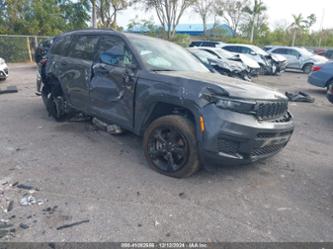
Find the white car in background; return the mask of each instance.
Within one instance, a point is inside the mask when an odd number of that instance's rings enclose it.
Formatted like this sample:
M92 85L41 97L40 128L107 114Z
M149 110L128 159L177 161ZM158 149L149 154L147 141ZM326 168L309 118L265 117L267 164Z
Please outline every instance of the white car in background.
M254 60L259 64L261 69L260 73L266 75L275 75L285 70L287 66L287 59L283 56L279 55L275 55L268 53L262 49L258 47L253 45L241 44L226 44L222 46L222 48L230 52L237 54L243 54Z
M4 80L7 79L8 75L8 67L4 59L0 57L0 80Z
M273 54L276 55L281 55L287 58L288 62L287 68L301 70L305 73L310 73L313 65L319 64L323 64L329 61L328 60L328 59L323 56L317 55L311 52L304 48L293 47L281 46L266 46L264 49L268 52Z

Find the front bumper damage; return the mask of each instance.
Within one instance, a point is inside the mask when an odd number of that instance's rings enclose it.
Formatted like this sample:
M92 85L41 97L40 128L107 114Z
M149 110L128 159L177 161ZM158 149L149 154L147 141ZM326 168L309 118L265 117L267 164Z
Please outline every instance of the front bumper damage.
M288 143L293 132L294 127L291 114L287 113L278 119L267 121L259 121L253 116L219 109L213 105L205 106L204 115L206 122L206 131L200 146L201 156L203 164L207 162L222 164L245 164L270 157L282 150Z

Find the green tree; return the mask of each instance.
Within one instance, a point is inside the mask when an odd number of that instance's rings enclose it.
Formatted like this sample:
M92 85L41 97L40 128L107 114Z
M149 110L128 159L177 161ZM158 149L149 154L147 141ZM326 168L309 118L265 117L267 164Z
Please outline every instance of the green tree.
M251 32L250 35L250 42L253 43L254 39L254 34L256 26L260 25L259 24L260 19L262 15L267 9L267 8L262 1L263 0L254 0L254 4L252 7L248 6L247 5L244 9L244 11L250 15Z
M305 26L304 26L306 21L301 13L297 15L293 14L292 16L293 18L293 22L289 27L293 34L292 37L292 46L295 46L296 39L297 37L297 33L303 30L304 30Z
M68 0L58 0L59 2L60 10L65 20L66 24L66 30L68 30L83 29L88 27L88 22L90 19L89 10L90 12L90 5L89 0L83 0L72 2L74 1Z

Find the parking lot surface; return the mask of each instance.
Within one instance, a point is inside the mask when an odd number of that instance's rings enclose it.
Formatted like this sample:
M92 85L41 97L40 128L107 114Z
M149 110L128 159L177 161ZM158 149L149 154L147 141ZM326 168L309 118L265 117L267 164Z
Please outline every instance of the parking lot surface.
M287 72L279 76L260 76L255 82L284 91L304 91L316 98L315 103L289 103L295 120L295 131L289 144L282 152L270 159L250 165L210 167L186 179L174 179L159 174L151 170L144 159L141 139L130 134L113 136L95 129L89 122L71 122L57 123L48 116L40 98L35 95L35 66L31 64L11 64L9 80L0 83L0 88L10 85L17 85L19 93L0 95L0 223L7 222L15 229L3 236L0 241L104 241L293 241L332 241L333 235L333 105L327 101L324 90L307 84L305 73ZM33 205L23 206L19 203L25 195L34 197L37 203ZM61 226L82 221L87 222L61 230ZM12 206L7 211L10 201Z

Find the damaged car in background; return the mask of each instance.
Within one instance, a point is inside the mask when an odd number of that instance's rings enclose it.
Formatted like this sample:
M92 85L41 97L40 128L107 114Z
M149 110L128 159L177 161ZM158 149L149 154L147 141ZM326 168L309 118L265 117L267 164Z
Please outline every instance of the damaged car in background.
M189 48L188 50L204 64L209 70L213 72L217 72L223 75L231 77L236 78L242 79L247 81L251 81L251 73L249 68L247 67L240 61L229 60L224 58L218 58L217 56L199 48Z
M227 60L235 61L239 61L243 63L248 69L250 72L250 76L254 77L258 76L260 68L260 66L256 61L252 59L247 56L240 54L235 54L221 48L221 47L225 45L225 43L219 44L221 46L217 47L213 47L206 45L208 44L202 43L200 44L192 42L190 46L190 48L197 48L208 52L214 55L220 59Z
M9 73L7 64L6 63L4 59L0 57L0 80L6 80L7 78Z
M243 54L257 61L260 66L260 74L267 75L276 75L284 71L285 71L286 67L287 67L288 63L287 59L283 56L281 55L271 54L258 47L253 45L237 44L227 44L223 46L222 47L222 48L233 53L238 54Z
M212 163L225 164L244 164L269 157L281 151L288 143L294 128L292 115L288 112L288 101L283 94L248 82L212 73L190 53L185 49L171 42L135 34L123 33L107 30L81 30L60 35L48 53L46 67L46 78L43 82L42 95L46 100L46 108L49 114L59 121L63 121L78 113L84 113L111 134L119 134L126 130L143 137L143 148L146 159L152 168L162 174L173 177L187 177L198 171L201 166Z
M247 70L249 74L248 75L250 78L255 77L257 77L259 73L260 65L254 60L246 56L242 55L234 54L220 48L201 47L197 47L197 49L201 49L199 50L205 51L215 56L219 59L226 62L231 63L235 62L238 63L242 63L243 65ZM192 48L190 49L194 49L196 48Z

